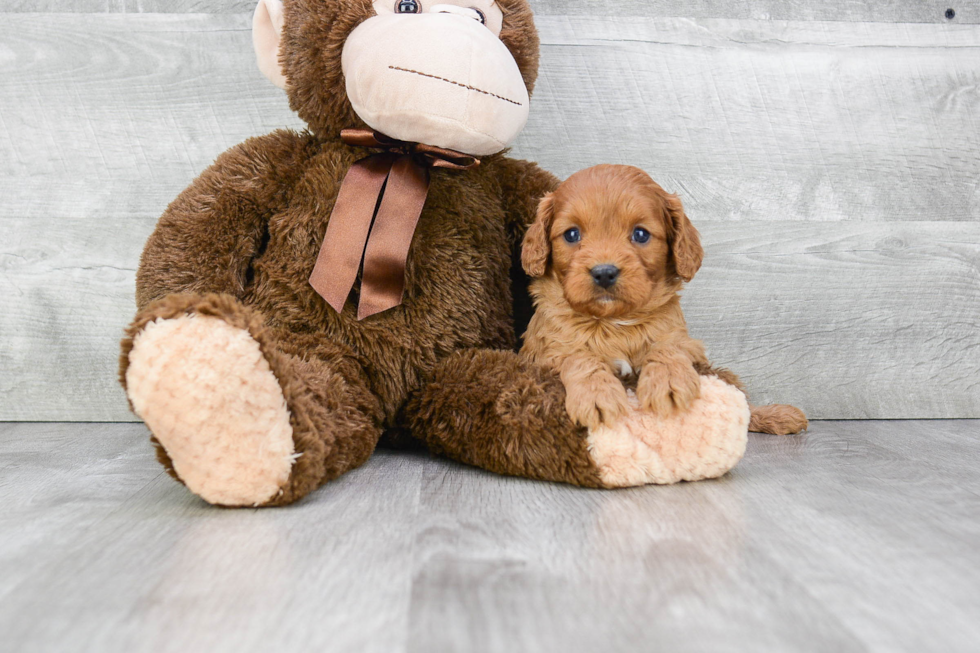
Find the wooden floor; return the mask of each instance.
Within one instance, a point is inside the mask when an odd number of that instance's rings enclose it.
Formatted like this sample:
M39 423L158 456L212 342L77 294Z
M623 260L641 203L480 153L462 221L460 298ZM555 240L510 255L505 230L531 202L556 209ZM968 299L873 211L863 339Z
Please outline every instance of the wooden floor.
M224 510L208 507L166 476L154 461L145 428L137 424L0 424L0 651L420 651L753 651L978 651L980 638L980 421L865 422L817 422L804 437L751 436L746 457L733 473L717 481L620 491L591 491L501 477L424 455L379 451L368 465L288 509Z

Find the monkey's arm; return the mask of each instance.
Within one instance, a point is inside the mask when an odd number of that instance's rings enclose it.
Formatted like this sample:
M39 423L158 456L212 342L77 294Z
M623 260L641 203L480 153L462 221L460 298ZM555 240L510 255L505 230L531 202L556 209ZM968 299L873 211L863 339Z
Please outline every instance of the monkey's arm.
M136 300L140 310L152 301L172 293L226 293L240 298L245 290L247 273L253 259L260 252L270 217L285 206L289 191L299 178L310 152L312 138L291 131L279 130L268 135L247 140L225 152L168 206L144 248L137 276Z

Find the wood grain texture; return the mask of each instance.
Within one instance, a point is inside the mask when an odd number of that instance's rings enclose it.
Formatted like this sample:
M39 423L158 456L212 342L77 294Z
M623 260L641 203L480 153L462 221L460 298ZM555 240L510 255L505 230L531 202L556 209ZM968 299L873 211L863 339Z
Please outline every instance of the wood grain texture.
M980 225L963 223L866 223L708 222L695 220L707 249L705 265L685 292L683 303L691 334L705 342L711 359L743 376L756 403L781 402L799 404L812 418L900 418L980 415L980 331L977 327L977 308L980 304ZM112 218L97 224L81 220L3 221L12 227L0 265L0 294L10 306L0 314L0 331L9 345L0 351L0 415L5 419L44 420L132 420L124 396L115 379L118 341L134 310L133 287L138 256L155 220Z
M417 457L380 455L368 468L353 472L320 493L312 510L220 510L203 503L159 470L142 425L47 427L27 424L9 427L0 435L1 487L15 509L2 518L16 538L4 537L0 578L0 624L5 650L166 651L321 650L390 652L403 646L409 591L413 533L423 461ZM110 464L106 460L106 432L118 451ZM132 442L139 442L141 460L126 462ZM40 466L49 472L45 478L32 471ZM107 468L119 476L107 478Z
M684 300L693 334L705 340L713 359L744 375L756 400L797 402L815 418L978 417L980 266L980 28L973 26L542 16L539 20L543 43L542 72L529 125L514 151L562 175L601 161L639 164L682 199L706 242L709 258ZM133 420L115 380L118 334L132 316L133 275L143 243L165 206L219 153L238 142L281 126L301 127L282 93L264 81L253 65L247 15L154 14L124 15L6 14L0 28L0 203L0 339L0 419Z
M691 333L705 342L710 360L737 372L747 384L753 402L797 404L815 418L902 418L955 416L980 417L980 223L752 223L695 221L706 244L706 260L701 272L687 288L682 302Z
M980 23L980 13L976 4L931 0L911 2L907 0L886 0L870 3L841 0L816 2L812 0L691 0L683 2L676 0L529 0L536 15L569 15L725 18L763 20L805 20L910 23ZM4 0L0 12L151 13L250 13L254 8L256 0ZM951 6L956 13L953 19L946 19L945 12Z
M707 219L804 220L980 220L980 124L980 26L869 25L594 18L542 18L543 66L530 122L514 150L563 176L597 162L628 162L642 166L665 185L682 193L692 213ZM10 56L0 61L0 93L9 104L0 123L1 216L58 215L62 216L155 215L220 152L245 138L283 126L301 127L281 92L263 80L253 64L246 16L29 16L10 15L2 28Z
M829 21L904 23L946 23L950 22L977 23L980 16L977 4L934 0L910 2L906 0L885 0L873 3L842 0L819 1L809 0L693 0L689 1L667 0L530 0L536 15L575 16L619 16L716 18L762 20ZM955 16L951 21L944 16L949 7L955 8Z
M0 12L21 13L45 12L58 13L191 13L214 14L243 14L253 12L258 0L5 0L0 7Z
M562 177L596 162L623 162L641 166L665 186L681 193L692 214L706 219L843 221L950 220L975 221L980 219L980 28L969 26L902 25L583 17L541 18L543 70L536 92L529 126L518 139L517 151L538 159Z
M0 554L0 624L5 650L20 651L334 651L436 652L639 651L872 652L971 651L980 637L980 522L978 421L884 422L817 422L801 437L752 436L744 459L732 473L714 481L617 491L595 491L502 477L425 456L379 451L367 465L285 510L223 510L207 506L158 470L142 425L0 424L0 490L6 498Z
M135 313L135 273L142 246L154 227L155 218L107 218L100 220L76 220L68 218L2 219L0 223L7 234L0 248L0 292L4 309L0 313L0 332L3 342L0 354L0 418L32 421L64 418L82 421L134 420L117 379L119 344L123 331Z
M285 126L302 128L302 123L291 113L284 93L267 82L256 67L251 49L249 18L237 15L51 15L8 15L2 27L2 47L7 56L0 57L0 96L5 100L0 118L0 187L0 219L43 216L100 220L112 217L159 217L168 203L221 152L247 138Z

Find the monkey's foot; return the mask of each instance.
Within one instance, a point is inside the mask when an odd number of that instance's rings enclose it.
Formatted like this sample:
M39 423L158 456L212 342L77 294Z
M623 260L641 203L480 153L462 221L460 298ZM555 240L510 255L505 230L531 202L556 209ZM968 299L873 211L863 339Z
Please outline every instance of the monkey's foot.
M180 317L150 321L135 337L125 376L128 395L136 413L143 419L172 462L174 472L190 490L212 504L231 506L263 505L276 497L287 483L295 457L290 414L279 383L255 339L245 330L234 327L219 318L186 313Z
M623 487L650 484L668 484L683 480L690 481L719 477L735 466L744 455L750 414L744 393L712 376L701 376L701 397L694 401L688 410L678 414L662 416L639 410L635 398L631 396L633 408L627 416L611 426L603 425L589 431L588 449L594 463L598 467L603 484L609 487Z

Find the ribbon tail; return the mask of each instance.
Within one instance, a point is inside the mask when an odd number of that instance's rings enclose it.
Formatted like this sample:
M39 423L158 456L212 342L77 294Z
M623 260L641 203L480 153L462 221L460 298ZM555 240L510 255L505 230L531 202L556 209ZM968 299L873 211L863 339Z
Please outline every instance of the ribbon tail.
M396 160L392 166L377 215L371 231L364 257L364 264L358 315L359 320L400 305L404 293L406 264L414 232L425 203L429 186L429 171L409 156L402 156Z
M356 162L347 173L341 185L309 283L328 304L340 314L354 284L378 202L393 164L398 158L390 154L368 156Z

